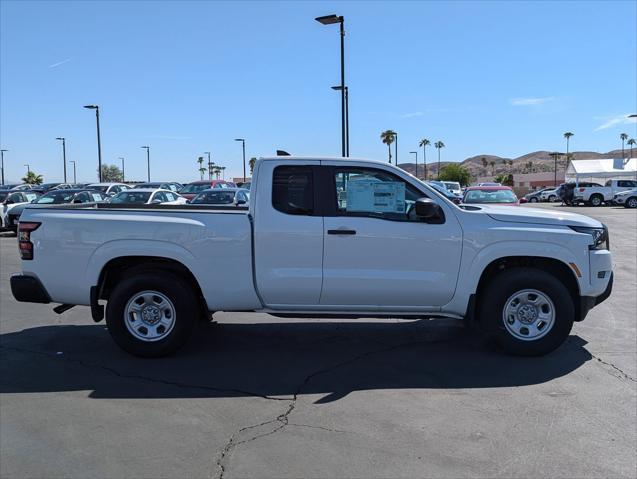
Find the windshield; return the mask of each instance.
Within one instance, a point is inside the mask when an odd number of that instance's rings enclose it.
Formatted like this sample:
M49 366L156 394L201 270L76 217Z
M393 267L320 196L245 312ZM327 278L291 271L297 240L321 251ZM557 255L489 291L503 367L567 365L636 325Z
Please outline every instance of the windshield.
M189 184L185 186L181 191L180 189L180 193L198 193L206 189L212 188L211 187L211 185L207 183L203 183L205 184Z
M151 188L155 189L160 188L162 187L160 183L142 183L144 184L139 184L134 186L133 188L136 189L147 188Z
M109 185L90 185L90 188L93 189L98 190L102 192L106 193L109 187Z
M69 203L72 199L75 193L69 193L62 190L58 190L60 191L51 192L39 197L36 201L37 204L56 204Z
M235 196L235 192L223 191L208 191L201 193L193 199L191 203L196 204L232 204Z
M465 193L464 203L517 203L517 198L511 190L470 190Z
M129 191L121 192L113 197L112 196L111 203L119 204L124 203L143 204L147 202L150 198L151 192L142 192L131 190Z

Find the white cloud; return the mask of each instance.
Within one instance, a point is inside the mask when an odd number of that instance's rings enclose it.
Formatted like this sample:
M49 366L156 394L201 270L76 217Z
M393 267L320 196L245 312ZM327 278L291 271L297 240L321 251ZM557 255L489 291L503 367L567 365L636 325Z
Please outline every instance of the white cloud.
M618 125L637 123L637 118L628 118L629 114L625 113L624 114L613 116L615 117L596 117L595 119L605 121L593 131L599 131L614 127Z
M48 66L48 68L55 68L71 61L73 59L71 58L67 58L67 59L54 63Z
M514 98L510 100L511 105L516 106L534 106L541 105L554 100L554 97L542 97L534 98Z
M401 118L409 118L418 117L423 115L423 112L419 111L415 112L412 112L401 115Z

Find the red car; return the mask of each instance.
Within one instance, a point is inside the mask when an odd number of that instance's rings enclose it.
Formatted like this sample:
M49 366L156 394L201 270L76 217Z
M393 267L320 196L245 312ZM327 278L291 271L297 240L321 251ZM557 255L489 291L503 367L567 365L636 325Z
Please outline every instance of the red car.
M488 204L516 206L527 201L520 201L511 188L507 186L476 186L466 188L462 203L469 204Z
M201 181L196 181L188 184L182 188L179 192L180 195L190 200L194 198L197 194L204 190L212 188L236 188L236 186L233 182L229 182L224 180L205 180Z

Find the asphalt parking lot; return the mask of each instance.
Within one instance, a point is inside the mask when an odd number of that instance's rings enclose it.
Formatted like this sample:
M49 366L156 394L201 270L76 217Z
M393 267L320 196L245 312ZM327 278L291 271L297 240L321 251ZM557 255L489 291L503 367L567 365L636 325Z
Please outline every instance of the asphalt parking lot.
M87 308L76 308L58 316L49 305L19 304L10 296L9 275L20 268L15 237L0 234L0 477L135 477L139 478L212 477L635 477L637 441L637 212L619 207L570 208L548 203L540 206L591 215L609 225L616 285L610 298L591 312L583 323L576 323L566 345L542 358L512 358L501 354L453 321L353 320L340 321L279 319L262 314L215 314L216 324L204 324L189 347L172 358L144 360L129 356L114 346L103 323L93 324Z

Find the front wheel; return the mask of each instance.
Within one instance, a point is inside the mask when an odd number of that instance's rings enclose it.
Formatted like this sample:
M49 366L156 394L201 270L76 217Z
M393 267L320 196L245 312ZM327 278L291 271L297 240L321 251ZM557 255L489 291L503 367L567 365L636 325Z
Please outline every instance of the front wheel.
M506 270L495 277L480 295L478 307L478 317L481 327L490 335L494 337L499 345L509 354L523 356L538 356L546 354L558 348L567 338L573 325L575 309L571 294L559 279L547 272L533 268L520 267Z
M187 283L179 277L167 272L145 272L136 274L120 282L112 292L107 304L106 313L106 323L113 340L123 349L133 355L143 357L159 357L169 355L181 347L189 338L200 315L197 298Z
M531 203L537 203L538 201L539 200L535 197L531 197L529 201Z

